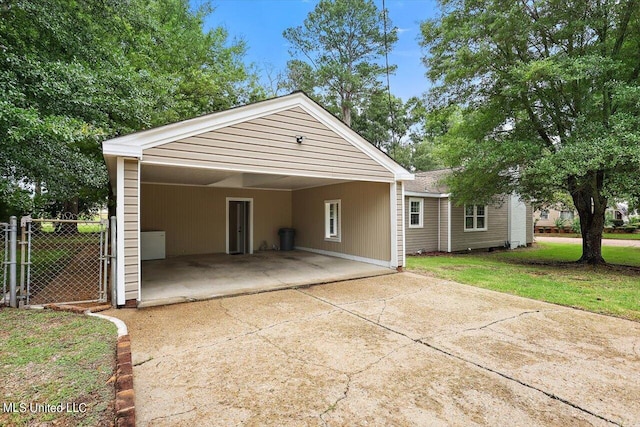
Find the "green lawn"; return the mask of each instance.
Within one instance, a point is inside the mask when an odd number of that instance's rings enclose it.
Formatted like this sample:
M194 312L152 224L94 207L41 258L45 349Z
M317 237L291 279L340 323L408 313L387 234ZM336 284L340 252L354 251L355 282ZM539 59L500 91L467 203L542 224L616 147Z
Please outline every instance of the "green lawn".
M629 240L640 240L640 234L628 233L603 233L603 239ZM549 237L580 238L582 236L578 234L568 233L536 233L536 236Z
M26 426L31 425L91 426L109 426L113 421L114 386L109 380L114 373L115 361L116 328L112 323L104 320L62 312L8 309L0 309L0 375L2 379L0 394L6 404L15 403L17 412L0 411L0 425ZM29 404L63 405L65 412L31 412ZM21 412L20 404L24 405L25 412ZM67 408L78 412L66 412Z
M581 246L573 244L540 243L533 248L511 251L426 257L408 257L407 264L408 268L458 282L535 299L640 321L640 256L640 248L618 247L603 247L603 255L608 262L633 267L623 267L615 265L599 266L586 266L570 263L580 258Z

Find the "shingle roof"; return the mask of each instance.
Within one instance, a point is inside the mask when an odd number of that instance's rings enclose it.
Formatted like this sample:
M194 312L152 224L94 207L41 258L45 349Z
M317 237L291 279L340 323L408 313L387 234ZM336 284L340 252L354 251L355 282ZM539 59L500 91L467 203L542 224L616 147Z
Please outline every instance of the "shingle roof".
M404 181L405 191L425 193L429 193L444 194L449 192L448 188L442 181L442 179L452 172L450 169L443 169L439 170L436 170L424 172L415 172L415 180L411 181Z

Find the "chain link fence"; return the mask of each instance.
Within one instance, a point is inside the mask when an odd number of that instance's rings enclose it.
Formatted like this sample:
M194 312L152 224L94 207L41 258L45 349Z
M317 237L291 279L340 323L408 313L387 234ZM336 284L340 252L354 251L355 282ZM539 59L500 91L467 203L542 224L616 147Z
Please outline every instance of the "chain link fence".
M106 289L108 220L99 221L62 219L35 219L24 216L22 223L21 289L25 289L26 305L36 305L54 303L84 302L107 301Z
M9 305L8 273L9 259L8 261L9 253L9 223L0 223L0 262L2 263L0 267L0 282L2 285L2 296L1 305Z

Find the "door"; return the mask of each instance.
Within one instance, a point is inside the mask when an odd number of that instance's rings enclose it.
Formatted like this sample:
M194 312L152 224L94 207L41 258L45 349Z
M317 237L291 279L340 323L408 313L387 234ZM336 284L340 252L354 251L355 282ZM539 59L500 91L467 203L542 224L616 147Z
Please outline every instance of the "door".
M251 237L252 219L252 211L251 200L237 200L229 199L227 206L228 210L227 225L227 253L232 254L241 254L252 253Z

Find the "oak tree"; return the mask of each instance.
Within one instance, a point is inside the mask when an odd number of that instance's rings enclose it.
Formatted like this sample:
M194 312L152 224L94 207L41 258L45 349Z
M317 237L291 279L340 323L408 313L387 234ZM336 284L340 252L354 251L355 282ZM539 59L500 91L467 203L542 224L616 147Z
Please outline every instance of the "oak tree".
M502 194L517 193L530 200L542 201L551 200L555 192L564 191L570 195L579 214L583 244L581 262L596 264L604 262L601 252L601 241L607 205L623 198L636 199L640 190L640 25L640 3L636 0L440 0L441 16L421 23L422 44L427 51L424 61L434 86L430 93L431 108L435 111L456 111L449 122L446 135L442 140L441 151L448 165L455 168L450 183L453 194L461 202L487 202Z

